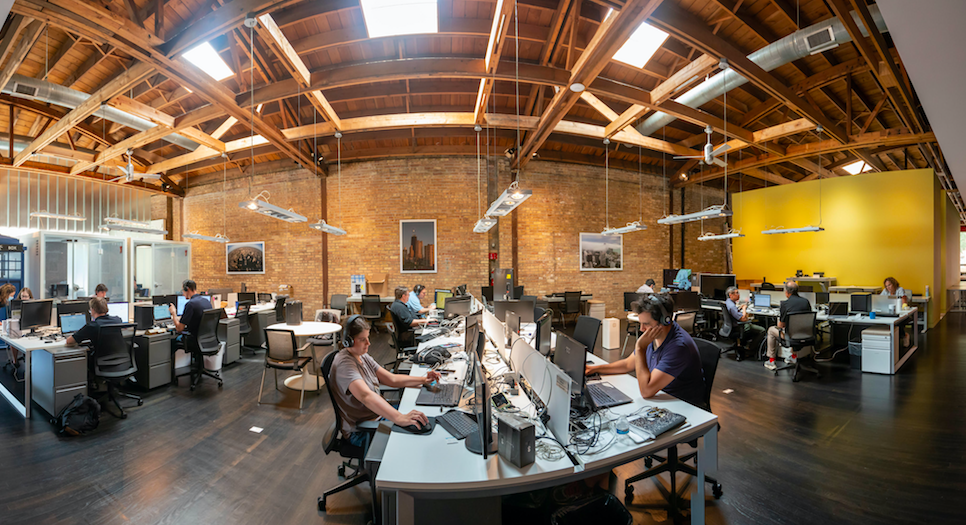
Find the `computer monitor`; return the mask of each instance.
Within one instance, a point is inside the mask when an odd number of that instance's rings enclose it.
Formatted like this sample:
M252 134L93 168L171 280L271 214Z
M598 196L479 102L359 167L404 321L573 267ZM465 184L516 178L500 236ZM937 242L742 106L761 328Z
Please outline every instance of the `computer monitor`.
M35 333L35 328L47 326L51 325L51 318L53 306L53 302L50 298L43 300L37 300L23 301L21 308L21 331L31 329L31 334Z
M671 294L674 304L674 309L677 311L697 311L701 309L700 298L698 292L686 291L680 291Z
M623 292L624 311L628 312L632 311L632 303L638 301L641 295L636 292Z
M184 297L180 294L169 294L167 295L162 295L152 296L152 303L155 305L166 305L173 304L178 305L178 297Z
M65 314L59 315L58 322L61 327L62 334L71 334L81 329L87 323L86 318L83 314L77 313L72 313L70 314Z
M700 293L707 298L722 301L728 300L725 291L732 286L736 286L736 277L732 274L700 274Z
M122 321L122 322L126 323L130 321L129 303L125 302L116 302L112 303L108 303L108 315L119 317Z
M760 293L754 296L754 306L760 308L771 308L771 296L767 294Z
M446 300L444 308L444 318L451 318L469 315L471 311L471 296L461 296L459 297L452 297Z
M851 294L851 307L850 311L853 313L867 313L871 311L872 304L871 294Z
M134 305L134 320L137 330L146 330L151 328L154 323L154 318L153 313L156 306L150 305Z
M434 301L438 309L445 309L445 302L448 298L453 297L453 293L449 290L435 289Z
M825 305L830 303L830 292L815 292L815 305L821 304Z
M248 301L255 305L257 297L256 292L239 292L238 295L238 302L240 303L246 301Z
M85 316L86 322L90 322L90 307L89 302L83 301L66 301L56 305L58 317L57 320L59 325L60 321L60 316L70 314L82 314Z
M480 316L476 315L466 317L463 348L467 353L475 349L476 341L476 337L479 332L481 323Z
M674 282L677 276L679 269L664 269L662 273L663 275L662 281L662 286L666 288L670 288L674 286Z
M505 314L505 321L507 340L507 345L512 346L512 334L516 334L519 335L520 327L520 316L512 311L507 311Z
M183 315L185 306L189 300L182 295L177 297L177 315L179 316Z
M830 302L828 316L848 316L848 308L849 304L844 302Z
M22 300L18 299L13 299L8 303L7 308L8 308L7 313L8 318L19 318L22 305Z
M469 434L465 440L465 447L471 452L482 455L484 459L496 453L495 445L497 441L492 431L492 420L490 394L487 382L480 361L476 361L472 369L474 385L474 398L473 405L478 425L478 432Z
M556 346L553 357L553 362L572 379L577 388L570 391L573 393L578 393L582 392L584 385L587 347L566 334L558 332L556 340Z
M691 290L692 285L691 280L691 275L692 271L689 269L679 269L676 275L672 284L669 288L676 288L682 290Z
M535 338L536 342L536 348L541 355L546 356L550 355L551 351L551 335L552 329L551 327L552 315L545 315L542 319L537 321Z
M481 286L481 294L484 299L489 302L492 303L494 299L493 295L494 295L494 286Z
M505 321L505 314L508 310L512 310L521 317L520 323L530 323L534 322L534 317L535 302L531 300L505 300L499 299L494 302L494 315L501 321Z
M170 313L169 306L165 304L156 304L153 308L153 316L154 322L170 319L171 317Z
M271 293L258 293L257 295L259 304L260 303L268 303L272 302L273 299Z
M466 295L466 289L467 285L466 284L462 284L453 288L453 291L452 289L454 295L459 296Z

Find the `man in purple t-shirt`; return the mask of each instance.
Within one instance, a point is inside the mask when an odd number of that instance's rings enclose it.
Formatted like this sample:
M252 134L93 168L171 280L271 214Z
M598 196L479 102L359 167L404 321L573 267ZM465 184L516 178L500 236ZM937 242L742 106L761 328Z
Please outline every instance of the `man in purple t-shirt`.
M643 296L631 305L639 319L643 333L637 341L634 353L623 360L603 365L588 365L585 373L615 374L636 372L642 397L649 398L661 391L697 406L704 406L705 388L703 372L697 347L690 335L675 322L667 319L671 324L663 324L665 314L669 316L674 311L673 302L667 294L655 294L648 296Z

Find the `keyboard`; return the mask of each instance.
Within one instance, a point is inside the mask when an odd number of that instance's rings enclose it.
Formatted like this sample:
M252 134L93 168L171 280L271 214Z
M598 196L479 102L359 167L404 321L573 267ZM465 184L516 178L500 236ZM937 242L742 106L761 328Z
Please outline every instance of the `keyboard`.
M615 387L601 383L591 383L586 385L586 390L595 407L599 409L622 405L633 401L629 397Z
M459 383L439 383L435 389L431 389L425 386L421 388L415 404L419 406L457 406L462 396L463 386Z
M462 440L468 436L477 432L479 428L477 423L464 412L457 410L450 410L444 414L436 417L435 420L454 437L458 440Z

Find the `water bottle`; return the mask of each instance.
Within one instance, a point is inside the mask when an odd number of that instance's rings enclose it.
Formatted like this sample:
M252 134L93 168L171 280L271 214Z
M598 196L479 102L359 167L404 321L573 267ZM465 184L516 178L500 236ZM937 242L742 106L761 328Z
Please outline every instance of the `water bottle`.
M616 423L615 430L618 436L618 438L622 443L630 445L634 443L629 436L630 426L626 416L621 415L618 419Z

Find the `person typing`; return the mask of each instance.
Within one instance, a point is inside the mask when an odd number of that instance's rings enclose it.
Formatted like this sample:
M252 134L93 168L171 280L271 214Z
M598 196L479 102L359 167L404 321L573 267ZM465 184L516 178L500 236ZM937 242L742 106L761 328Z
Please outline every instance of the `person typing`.
M379 385L418 388L438 380L440 376L439 372L429 371L425 377L394 374L384 369L368 354L370 326L360 315L353 315L347 321L341 348L333 360L328 380L336 397L336 405L342 416L342 435L355 446L365 446L368 434L357 429L358 423L382 417L400 426L413 426L420 428L428 423L428 418L424 413L414 410L404 414L387 402L379 393Z
M96 347L98 330L100 326L123 323L122 319L108 314L108 304L106 299L99 297L92 297L89 302L91 321L67 338L65 344L70 347L76 346L85 341L91 341L90 348Z

